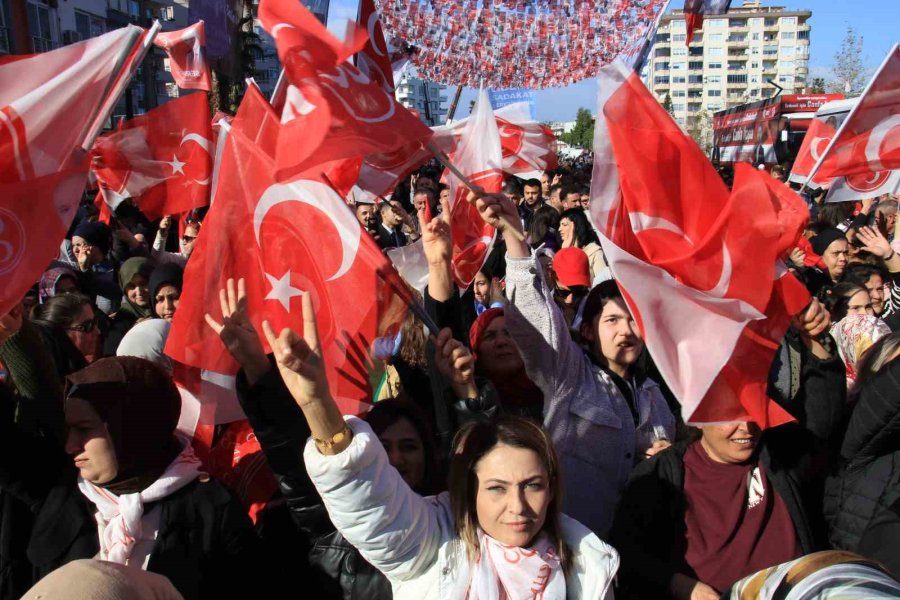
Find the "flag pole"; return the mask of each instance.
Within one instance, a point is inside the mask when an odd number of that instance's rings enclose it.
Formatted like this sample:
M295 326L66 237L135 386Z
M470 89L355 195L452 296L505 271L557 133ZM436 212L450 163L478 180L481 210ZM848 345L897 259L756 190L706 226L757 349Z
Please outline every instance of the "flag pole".
M867 84L854 107L851 110L829 143L824 152L809 173L806 181L800 189L807 188L810 182L817 172L846 128L847 124L851 121L858 111L864 98L866 97L874 83L885 68L892 57L900 48L900 44L895 43L873 76Z
M486 192L479 186L473 183L451 162L449 157L432 141L428 141L425 145L428 150L434 154L435 158L456 177L470 190L478 197L486 196ZM499 219L504 226L505 230L509 231L517 240L524 241L526 236L516 227L509 222L506 218L501 216Z
M274 107L278 105L284 98L288 84L284 69L282 68L272 92L269 100L271 105Z
M156 19L143 40L142 44L130 65L128 65L127 71L114 78L109 82L105 95L107 99L105 105L101 105L97 117L88 130L81 147L85 151L90 150L101 131L104 124L109 118L123 92L133 77L138 65L143 61L161 27L160 22ZM132 44L129 44L128 51L121 54L117 60L114 73L120 72L132 50ZM139 35L139 29L132 34Z

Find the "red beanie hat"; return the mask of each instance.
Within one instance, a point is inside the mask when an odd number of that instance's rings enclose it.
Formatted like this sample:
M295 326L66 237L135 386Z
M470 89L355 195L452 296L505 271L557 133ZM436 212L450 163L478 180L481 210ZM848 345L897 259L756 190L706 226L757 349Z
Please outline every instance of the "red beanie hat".
M480 342L481 337L492 321L498 317L504 316L504 309L500 308L492 308L482 312L471 326L469 334L470 349L473 355L477 357L477 348Z
M574 247L560 249L553 258L553 270L556 276L557 282L570 288L576 286L591 288L590 269L589 260L586 254L582 249Z

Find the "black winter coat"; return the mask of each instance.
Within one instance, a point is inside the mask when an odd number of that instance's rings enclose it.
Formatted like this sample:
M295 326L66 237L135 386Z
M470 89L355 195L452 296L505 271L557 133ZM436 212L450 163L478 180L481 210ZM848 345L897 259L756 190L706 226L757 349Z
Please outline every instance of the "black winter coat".
M827 467L830 444L840 427L846 387L843 362L837 357L824 361L806 353L803 362L800 391L795 406L786 406L803 425L789 424L765 431L760 439L758 459L764 467L771 486L785 502L795 527L800 547L804 554L821 549L825 546L825 529L816 498L821 498L821 485ZM684 454L692 440L684 440L638 465L633 472L619 502L609 541L620 552L622 563L616 596L620 599L667 598L669 581L675 573L696 576L684 560L687 547L685 519L686 506L684 492Z
M826 484L825 512L829 527L829 540L835 548L856 552L885 564L895 578L900 577L900 358L889 363L872 379L865 383L850 419L841 450L842 465L836 476L829 478Z
M227 489L216 481L208 479L192 483L160 501L160 527L156 543L149 559L148 570L167 576L186 600L260 597L272 583L251 522L241 505ZM28 587L53 570L73 560L95 557L99 551L98 529L94 517L95 507L78 491L74 468L67 456L61 455L58 446L24 433L12 423L11 415L4 415L0 422L0 490L24 504L35 517L25 553L31 566L31 580ZM21 576L21 571L0 574L0 587L7 589L24 585L21 580L7 581L6 577ZM1 534L6 537L9 531L4 527Z
M390 600L392 596L391 586L387 578L360 555L357 549L345 540L332 524L322 500L309 477L303 459L303 450L310 433L306 419L285 386L274 364L270 371L252 386L248 384L243 370L237 376L237 395L275 476L295 524L308 541L308 553L309 565L316 579L311 585L321 590L310 596L327 600Z

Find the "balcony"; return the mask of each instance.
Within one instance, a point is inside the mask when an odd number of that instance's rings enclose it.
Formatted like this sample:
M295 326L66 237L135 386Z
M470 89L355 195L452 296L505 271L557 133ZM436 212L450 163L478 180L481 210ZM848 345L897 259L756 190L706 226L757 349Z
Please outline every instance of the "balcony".
M34 53L45 52L58 48L59 44L50 39L32 36L32 48Z
M747 61L750 57L745 53L733 53L729 52L728 57L729 60Z

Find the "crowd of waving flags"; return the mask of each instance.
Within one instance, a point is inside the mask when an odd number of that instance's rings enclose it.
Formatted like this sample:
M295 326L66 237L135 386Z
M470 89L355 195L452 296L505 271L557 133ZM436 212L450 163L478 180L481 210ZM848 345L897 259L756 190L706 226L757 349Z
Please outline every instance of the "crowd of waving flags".
M483 264L496 235L467 201L470 183L487 193L499 191L505 175L531 177L555 165L552 132L529 118L527 107L512 105L493 112L484 92L469 119L430 129L394 99L390 55L370 11L340 42L302 4L288 0L261 0L258 17L275 40L288 87L275 104L249 85L236 115L210 117L207 107L208 68L204 61L202 23L154 42L155 32L131 26L48 53L0 60L0 277L0 311L9 311L54 256L78 206L90 169L94 172L105 204L131 198L151 218L212 204L185 274L185 287L165 352L177 361L176 376L185 401L181 424L211 460L217 455L210 432L233 390L234 363L219 337L205 323L204 314L218 312L220 291L230 279L244 279L251 322L301 330L300 296L311 295L332 390L344 413L363 413L379 368L369 353L379 340L393 339L414 300L396 269L358 222L345 201L351 190L374 197L388 195L399 180L436 154L446 155L468 181L449 173L454 279L465 288ZM591 213L606 255L662 376L681 403L684 420L695 423L751 419L769 427L791 418L766 396L766 373L790 319L809 302L809 295L780 261L796 244L808 214L801 198L765 174L740 164L730 192L695 143L682 132L631 69L620 62L600 68ZM847 121L837 128L806 174L807 179L872 177L900 168L897 115L900 56L895 46ZM151 42L168 50L179 87L196 90L98 137L99 130ZM576 24L619 43L615 30L639 13L644 22L658 2L599 3L603 10ZM240 424L233 427L226 463L254 453L255 447ZM488 12L491 23L502 14L540 15L535 3L496 2ZM553 9L577 15L590 5L577 2ZM492 64L516 64L516 58L497 57ZM436 14L450 9L450 3L434 3Z

